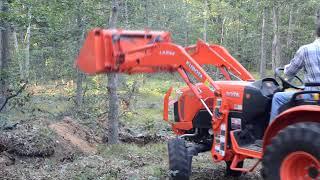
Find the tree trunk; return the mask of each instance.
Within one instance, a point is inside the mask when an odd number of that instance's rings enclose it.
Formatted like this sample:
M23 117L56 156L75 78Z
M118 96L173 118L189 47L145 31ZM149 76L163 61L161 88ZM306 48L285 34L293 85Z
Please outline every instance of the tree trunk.
M14 27L12 34L14 42L15 53L16 52L17 53L19 49L19 45L17 35L16 30Z
M117 144L119 141L119 134L118 130L119 124L119 107L117 91L117 74L115 73L109 73L107 74L108 80L107 88L108 90L109 110L108 117L108 143L111 144ZM115 28L116 26L118 14L119 4L118 0L112 0L112 9L109 21L109 28Z
M279 19L279 12L277 7L273 7L273 35L272 52L272 70L275 71L275 69L279 66L280 62L280 52L279 31L278 27Z
M204 28L203 26L204 30L203 35L203 39L206 43L207 41L207 25L208 11L208 0L205 0L204 7L205 5L204 10L204 26L203 24Z
M286 42L287 49L288 51L291 47L292 39L293 35L292 31L293 17L293 11L292 7L290 7L289 18L288 30L287 37L287 44Z
M241 18L241 14L239 13L238 17L238 21L236 31L236 43L239 43L240 44L240 37L239 39L240 35L240 30ZM237 49L238 48L241 46L239 45L237 45ZM239 54L239 51L238 52Z
M119 134L118 130L119 124L119 107L117 91L117 81L118 77L116 73L109 73L107 77L108 77L108 88L107 86L108 92L109 107L108 120L108 143L111 144L117 144L119 141Z
M25 51L25 69L24 80L28 80L29 79L30 65L30 45L31 29L31 7L29 7L28 12L29 23L28 25L25 41L26 46Z
M149 0L144 0L144 7L145 11L144 15L144 19L146 22L144 25L148 28L152 27L151 26L150 16L149 11Z
M84 75L78 68L77 70L77 75L76 84L77 82L76 89L76 103L77 107L81 107L83 102L83 83Z
M241 58L242 45L241 43L242 41L241 30L242 18L242 14L240 13L238 13L238 17L237 17L238 19L236 31L236 51L237 53L235 54L238 60L239 59ZM242 5L242 1L239 1L239 7L243 6Z
M318 9L316 13L316 24L320 25L320 9Z
M76 105L77 107L81 107L83 103L83 80L85 75L78 69L77 70L77 75L76 84L77 82L76 89ZM85 30L84 25L85 24L82 19L81 9L81 5L77 10L77 26L79 31L78 38L78 51L75 53L78 54L84 39L85 34ZM83 2L81 1L78 3L82 5Z
M8 22L6 22L6 20L1 19L3 20L0 20L1 24L0 25L0 97L3 95L7 92L8 84L7 79L8 77L7 72L9 57L9 29ZM6 14L8 11L8 5L7 7L6 1L1 1L0 4L0 13L2 13Z
M222 21L221 28L221 32L220 45L222 45L224 41L224 35L225 33L224 26L226 19L226 17L224 17Z
M18 60L19 64L19 71L21 81L23 78L24 80L24 63L21 57L20 51L18 38L17 35L16 28L13 28L12 37L13 35L14 45L14 49L15 47L14 54L15 58Z
M261 44L260 51L261 55L260 64L260 79L265 78L266 74L266 48L265 50L266 42L265 38L266 26L266 9L264 6L263 12L262 23L261 40Z
M296 11L294 11L294 7L296 6L292 5L290 7L289 17L288 28L287 39L286 46L285 57L291 57L293 52L292 43L293 42L294 42L293 30L295 26L295 14L299 14L299 8L296 9ZM289 59L285 58L287 59L282 59L284 60L283 64L287 64L289 61Z
M129 20L128 15L128 0L125 0L125 2L124 7L125 5L124 9L125 13L124 11L125 15L125 27L128 28L129 28L129 22L128 18Z
M189 33L187 27L185 30L184 46L186 47L190 44L188 42L189 40Z
M280 33L279 26L280 26L279 22L280 24L280 19L281 15L280 17L281 12L280 9L278 9L277 14L277 39L276 37L277 42L276 45L277 43L276 48L276 56L275 58L277 59L275 59L277 63L277 65L282 67L283 66L285 65L281 58L281 48Z
M189 26L187 23L184 28L184 45L186 48L189 44ZM187 22L187 20L189 17L189 13L187 9L186 2L183 2L183 10L185 19Z

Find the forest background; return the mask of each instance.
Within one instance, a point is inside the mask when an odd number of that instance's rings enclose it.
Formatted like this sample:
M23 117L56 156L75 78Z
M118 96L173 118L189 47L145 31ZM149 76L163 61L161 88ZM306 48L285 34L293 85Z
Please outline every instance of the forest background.
M209 43L223 45L245 67L257 78L272 76L275 68L287 64L301 45L313 42L315 38L315 14L320 7L319 0L178 0L59 0L0 0L0 106L8 99L8 103L3 107L0 116L1 123L8 124L33 124L47 122L46 131L42 132L52 139L52 133L56 131L48 126L53 123L58 123L68 118L89 131L96 143L104 147L97 150L99 154L107 153L109 147L100 144L107 142L114 144L125 141L120 135L124 136L120 128L130 129L132 137L165 134L171 129L161 123L161 100L168 87L184 85L175 74L136 75L132 76L122 75L109 75L87 76L74 68L74 63L87 32L94 27L112 27L135 30L142 30L146 29L167 31L171 32L174 42L183 46L194 45L199 38ZM160 165L154 173L162 176L166 165ZM153 151L163 150L164 145L160 143ZM25 175L22 171L20 176Z

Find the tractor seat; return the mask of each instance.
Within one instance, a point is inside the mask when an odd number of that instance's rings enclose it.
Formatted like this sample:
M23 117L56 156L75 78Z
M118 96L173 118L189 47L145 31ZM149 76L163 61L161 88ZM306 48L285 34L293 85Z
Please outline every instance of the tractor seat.
M314 91L303 91L297 92L294 94L289 102L280 107L279 112L280 113L281 113L286 110L296 106L305 105L320 105L320 98L319 100L320 94L320 90L316 90ZM305 87L320 87L320 83L315 83L315 82L313 83L307 83L306 82Z

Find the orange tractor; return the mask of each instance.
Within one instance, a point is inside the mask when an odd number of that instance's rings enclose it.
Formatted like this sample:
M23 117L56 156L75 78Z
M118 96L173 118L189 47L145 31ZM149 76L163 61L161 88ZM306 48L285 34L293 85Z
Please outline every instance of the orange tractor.
M290 88L302 89L306 86L320 86L320 83L314 83L297 86L286 80L281 74L281 68L276 70L276 78L266 78L259 80L254 80L253 76L234 58L222 47L218 45L210 45L200 40L194 46L184 47L172 43L170 33L159 31L135 31L95 29L89 32L76 63L77 67L85 73L92 74L113 72L130 74L135 73L178 72L188 86L178 90L180 95L176 100L169 99L173 88L169 89L164 98L164 110L163 119L170 124L177 137L168 142L170 175L174 179L190 179L192 158L199 153L210 151L214 162L226 161L226 174L233 176L239 176L243 173L251 172L262 161L262 174L265 179L271 180L320 179L320 117L319 99L305 100L299 98L299 94L319 94L320 91L298 91L293 97L289 103L282 107L282 112L269 126L271 103L274 93ZM202 69L202 65L213 66L219 70L224 80L215 81ZM256 159L256 164L251 167L244 167L244 159ZM173 110L173 119L169 120L169 110L172 106ZM282 86L276 81L280 79ZM296 80L301 80L296 76Z

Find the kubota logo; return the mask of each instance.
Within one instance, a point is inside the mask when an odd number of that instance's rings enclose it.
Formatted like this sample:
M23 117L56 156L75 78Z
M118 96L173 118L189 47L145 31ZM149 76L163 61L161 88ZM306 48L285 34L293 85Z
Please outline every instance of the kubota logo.
M194 73L202 79L203 77L203 76L199 70L193 65L188 61L187 60L186 64Z
M175 55L175 52L173 51L165 50L161 50L160 53L160 55L164 55L173 56Z
M241 95L237 92L226 92L226 96L231 97L239 98L240 96Z

